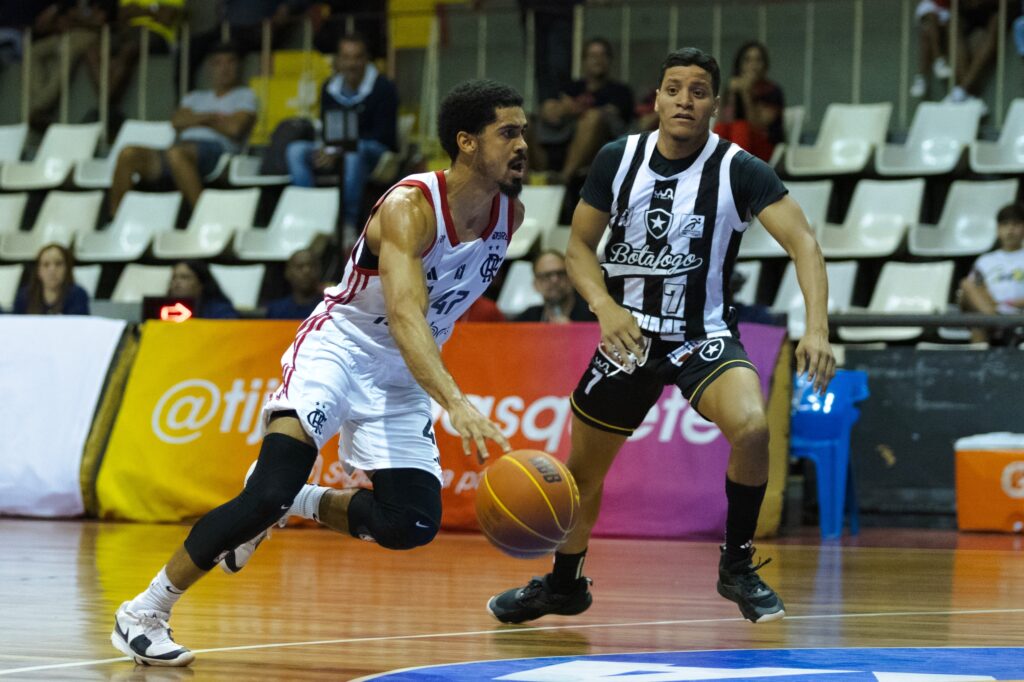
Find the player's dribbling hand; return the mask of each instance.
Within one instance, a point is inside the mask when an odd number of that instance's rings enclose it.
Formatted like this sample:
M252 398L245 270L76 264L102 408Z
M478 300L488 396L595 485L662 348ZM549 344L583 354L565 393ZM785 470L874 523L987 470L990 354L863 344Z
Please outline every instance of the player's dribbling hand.
M480 465L488 458L489 454L486 444L486 440L491 440L495 442L502 448L503 452L511 452L511 446L497 426L483 415L467 399L462 399L450 407L448 411L451 425L460 435L462 439L463 451L466 456L473 454L474 448Z
M808 331L799 342L795 352L797 375L807 375L807 380L813 380L814 391L822 395L835 373L835 359L828 338L828 331Z
M601 331L601 343L605 350L621 360L624 364L628 362L629 355L639 358L644 355L643 336L632 314L624 308L613 302L610 302L593 311L598 319Z

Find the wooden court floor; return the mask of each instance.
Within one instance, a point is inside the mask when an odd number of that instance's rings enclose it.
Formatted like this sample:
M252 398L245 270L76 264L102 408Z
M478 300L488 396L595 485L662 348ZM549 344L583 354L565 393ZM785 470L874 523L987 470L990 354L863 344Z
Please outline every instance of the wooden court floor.
M823 545L812 531L797 538L761 542L759 552L775 559L762 573L785 599L789 616L781 622L757 626L741 620L737 608L715 594L717 548L713 542L595 540L586 571L594 579L595 604L588 612L574 618L547 617L530 626L499 626L483 607L490 594L547 571L548 560L522 561L504 557L477 535L442 534L429 547L398 553L318 529L287 529L274 534L243 573L230 577L216 570L181 600L172 620L177 640L197 651L197 661L188 669L136 668L109 645L113 610L143 587L187 532L186 526L0 519L0 678L34 680L80 679L151 680L347 680L405 667L466 661L564 655L705 649L940 646L1024 646L1024 547L1019 537L926 531L866 531L858 539Z

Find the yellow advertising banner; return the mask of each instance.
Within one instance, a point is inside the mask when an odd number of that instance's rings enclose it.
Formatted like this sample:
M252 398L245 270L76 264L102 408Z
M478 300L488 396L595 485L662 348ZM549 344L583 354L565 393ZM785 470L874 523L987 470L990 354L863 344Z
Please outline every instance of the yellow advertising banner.
M259 417L262 405L280 381L280 356L293 340L298 321L215 321L191 320L182 324L148 322L143 326L140 347L100 470L96 486L100 517L144 521L175 521L198 516L223 502L240 489L246 471L258 454L261 434ZM318 462L313 480L341 487L344 477L337 454L337 438L324 446L328 468L322 472L323 456Z

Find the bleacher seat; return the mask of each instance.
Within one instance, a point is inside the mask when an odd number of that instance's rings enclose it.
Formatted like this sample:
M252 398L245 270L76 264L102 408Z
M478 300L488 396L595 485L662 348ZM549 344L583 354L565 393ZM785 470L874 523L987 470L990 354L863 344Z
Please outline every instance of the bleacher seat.
M111 224L102 230L78 235L75 251L76 258L81 261L104 262L119 262L139 260L150 245L154 234L174 229L183 196L179 192L149 193L129 191L125 195Z
M221 190L207 189L202 192L186 229L160 232L153 236L153 255L162 260L177 260L189 258L212 258L222 254L231 241L236 232L249 229L253 222L259 199L259 189Z
M564 226L557 226L549 230L543 232L541 236L541 248L544 250L553 250L565 255L571 232L571 228Z
M945 312L953 278L954 261L941 261L930 263L911 263L889 262L884 264L866 312L879 314L896 313L936 313ZM920 336L923 330L919 327L839 327L838 334L843 341L859 342L872 341L901 341L914 339Z
M1014 179L985 182L959 180L953 182L937 225L916 224L911 227L908 237L908 248L910 253L917 256L946 257L978 255L991 250L996 242L997 232L996 214L1004 206L1014 201L1018 190L1018 181Z
M511 319L529 307L543 303L543 299L533 286L534 277L532 263L528 261L520 260L511 263L507 273L496 303L500 311L507 317Z
M790 262L787 266L771 307L773 312L787 314L787 326L789 337L793 339L803 338L806 328L806 313L803 296L797 278L795 264ZM829 292L827 307L828 312L846 312L851 305L858 266L857 261L828 261L826 264Z
M979 174L1015 174L1024 173L1024 97L1011 101L998 141L976 140L969 146L969 164L972 171Z
M260 173L261 157L246 155L237 155L230 159L228 169L228 184L235 187L248 187L286 185L292 180L289 174L277 175L264 175Z
M20 161L28 131L28 124L15 124L0 126L0 162L15 162Z
M756 303L758 289L762 265L760 261L740 261L735 264L735 270L743 275L745 279L744 283L740 290L734 295L734 301L748 305L752 305Z
M118 155L125 146L139 146L157 149L166 149L174 143L175 131L170 121L145 121L129 119L124 121L106 158L93 158L80 160L75 163L74 184L79 187L93 189L105 189L110 187Z
M111 301L122 303L140 303L145 296L162 296L167 294L172 274L173 267L168 265L143 265L132 263L126 265L117 282L111 296Z
M814 145L791 144L786 146L785 165L788 174L796 176L822 176L861 173L871 158L872 152L885 141L892 109L891 103L857 105L849 104L830 104L827 109Z
M524 257L529 253L534 244L543 234L557 226L565 193L565 187L560 185L546 186L537 186L525 185L522 190L520 197L525 209L525 218L515 233L508 247L506 258L512 260Z
M899 248L909 227L918 222L925 184L924 179L885 181L861 180L857 185L843 225L825 223L817 233L823 255L827 258L847 259L890 256Z
M825 223L829 201L833 186L832 180L796 182L785 183L792 198L800 205L811 228L815 232ZM763 258L784 257L788 255L783 247L767 232L756 216L751 222L743 236L739 251L739 258Z
M876 171L882 176L897 177L912 177L950 173L956 169L967 146L975 139L982 114L980 102L958 103L932 102L922 102L917 107L906 142L902 144L884 144L878 151L875 158Z
M784 137L785 141L778 144L773 149L772 155L768 163L774 168L779 167L784 159L785 151L788 144L798 144L802 133L802 127L805 116L805 106L793 106L785 107L783 111L783 123Z
M0 194L0 233L19 231L26 206L28 197L28 193L12 193L10 194Z
M240 260L285 261L297 250L309 247L317 234L331 234L335 231L339 204L339 190L335 188L307 188L291 186L285 188L277 204L269 226L265 229L250 229L237 233L234 240L234 249Z
M256 307L265 273L266 268L263 264L234 266L228 265L210 264L210 271L224 293L236 308L250 310Z
M24 266L21 264L11 264L7 265L0 265L0 308L6 313L10 313L13 309L15 299L24 271Z
M222 153L213 169L203 177L203 182L208 185L216 182L224 176L230 164L233 155L229 153Z
M84 289L88 294L90 299L95 298L101 274L101 266L97 264L93 265L77 265L73 267L73 277L76 284Z
M101 130L100 123L75 125L63 124L51 124L46 130L40 147L33 161L29 162L5 162L0 169L0 187L8 191L57 188L65 182L75 162L92 157L98 142Z
M55 191L47 193L32 229L28 231L7 232L0 235L0 258L13 261L25 261L34 260L39 250L46 244L55 243L71 247L76 235L93 231L96 225L103 197L102 191L76 192Z

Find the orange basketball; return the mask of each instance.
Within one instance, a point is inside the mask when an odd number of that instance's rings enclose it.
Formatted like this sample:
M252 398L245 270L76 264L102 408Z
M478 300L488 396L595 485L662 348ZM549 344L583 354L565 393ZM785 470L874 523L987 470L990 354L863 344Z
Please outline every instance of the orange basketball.
M571 474L562 462L545 452L537 450L517 450L502 456L488 466L479 482L475 505L480 528L493 545L505 553L518 558L536 558L552 552L562 544L577 522L580 511L579 492Z

